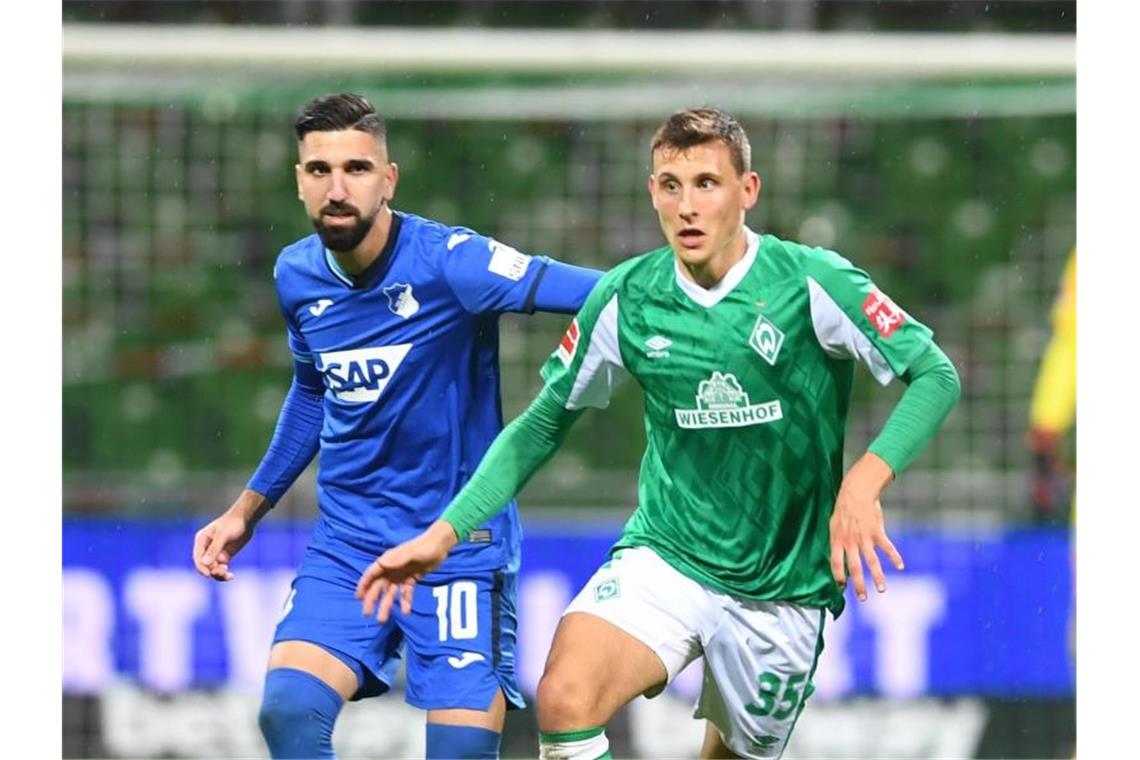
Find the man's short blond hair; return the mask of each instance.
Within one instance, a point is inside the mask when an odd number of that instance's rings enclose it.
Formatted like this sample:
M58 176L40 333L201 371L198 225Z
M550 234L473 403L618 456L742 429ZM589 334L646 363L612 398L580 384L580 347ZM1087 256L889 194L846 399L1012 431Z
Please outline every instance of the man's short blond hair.
M733 165L739 176L744 174L751 169L751 147L745 131L732 116L715 107L699 107L684 110L673 114L656 130L651 143L651 157L658 149L684 151L692 147L714 141L720 141L728 147Z

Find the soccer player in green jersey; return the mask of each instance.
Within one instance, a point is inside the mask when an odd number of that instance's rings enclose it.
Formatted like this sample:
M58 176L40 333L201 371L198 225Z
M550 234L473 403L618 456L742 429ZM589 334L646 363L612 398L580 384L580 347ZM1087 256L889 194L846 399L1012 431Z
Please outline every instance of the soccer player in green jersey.
M469 482L435 524L418 537L386 552L362 575L356 591L366 613L386 619L397 597L406 614L414 581L442 561L457 542L507 502L554 453L574 421L589 407L605 408L620 381L631 375L644 391L647 446L640 469L638 503L609 557L567 609L558 626L537 695L542 758L609 758L604 724L636 695L653 696L694 659L704 656L704 683L694 716L708 718L703 756L779 757L809 694L822 643L825 610L840 615L848 581L861 601L867 598L864 563L878 592L887 589L878 551L901 571L904 562L885 531L880 494L927 444L959 396L958 374L925 327L876 288L867 274L834 252L755 233L745 225L745 212L757 203L761 179L750 167L750 145L738 122L715 108L696 108L670 116L653 137L648 189L669 245L625 261L601 278L542 371L546 385L528 409L499 435ZM908 386L877 437L844 477L842 449L855 362L862 363L882 385L900 377Z

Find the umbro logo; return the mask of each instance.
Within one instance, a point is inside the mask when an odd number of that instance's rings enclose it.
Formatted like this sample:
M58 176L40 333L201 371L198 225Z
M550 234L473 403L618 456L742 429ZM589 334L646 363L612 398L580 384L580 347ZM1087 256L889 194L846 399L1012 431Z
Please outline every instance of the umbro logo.
M471 234L467 233L454 233L449 238L446 245L448 250L453 250L458 245L471 238Z
M462 653L460 657L450 656L447 659L448 664L457 669L462 669L473 663L483 661L486 659L483 654L467 651Z
M776 736L770 735L758 735L751 738L751 743L752 749L766 752L771 750L782 741Z
M327 308L333 304L332 299L320 299L316 304L309 307L309 312L315 316L321 316Z
M663 358L669 356L668 347L672 345L672 341L660 335L655 335L644 342L648 350L646 355L650 358Z

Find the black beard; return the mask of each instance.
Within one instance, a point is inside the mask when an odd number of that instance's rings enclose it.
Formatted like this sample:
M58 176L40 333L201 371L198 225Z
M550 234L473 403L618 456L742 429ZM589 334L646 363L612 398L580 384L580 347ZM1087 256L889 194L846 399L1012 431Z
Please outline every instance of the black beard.
M366 218L357 217L356 224L349 226L330 226L325 224L320 217L311 220L325 247L336 252L348 252L356 248L368 234L374 223L376 214Z

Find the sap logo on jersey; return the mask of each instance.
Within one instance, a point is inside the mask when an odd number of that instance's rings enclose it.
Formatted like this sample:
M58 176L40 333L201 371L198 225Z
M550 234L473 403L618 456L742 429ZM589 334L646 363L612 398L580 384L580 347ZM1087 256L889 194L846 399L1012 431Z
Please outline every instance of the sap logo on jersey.
M320 353L317 369L323 373L328 387L337 400L353 403L365 403L377 400L414 344L406 344Z

